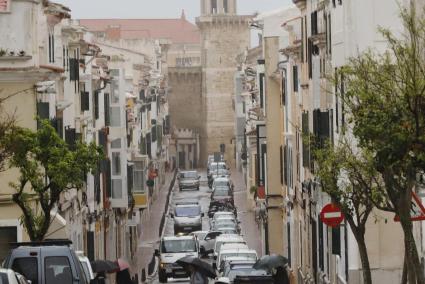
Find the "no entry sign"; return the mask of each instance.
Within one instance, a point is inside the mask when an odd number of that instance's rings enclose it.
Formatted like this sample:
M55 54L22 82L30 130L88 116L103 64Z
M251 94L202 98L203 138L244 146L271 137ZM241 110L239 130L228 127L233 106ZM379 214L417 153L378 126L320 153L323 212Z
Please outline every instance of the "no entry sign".
M343 214L341 210L337 205L330 203L326 205L325 205L322 210L320 214L320 218L322 222L328 226L333 227L335 227L339 225L344 219L344 218Z

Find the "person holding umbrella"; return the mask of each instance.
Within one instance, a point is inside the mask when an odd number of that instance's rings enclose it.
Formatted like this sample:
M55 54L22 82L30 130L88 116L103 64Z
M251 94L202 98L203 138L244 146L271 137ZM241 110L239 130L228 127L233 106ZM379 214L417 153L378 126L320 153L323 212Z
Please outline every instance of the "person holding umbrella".
M286 268L288 265L288 259L280 255L265 255L256 262L253 267L255 269L263 269L267 271L271 272L275 284L288 284L290 283L288 274Z
M176 261L176 263L183 267L186 271L190 273L190 284L208 284L208 278L215 278L216 274L214 270L211 265L203 261L198 258L190 256L186 256Z
M190 284L208 284L208 278L202 273L193 266L192 265L188 265L188 270L190 271L191 275L190 280Z

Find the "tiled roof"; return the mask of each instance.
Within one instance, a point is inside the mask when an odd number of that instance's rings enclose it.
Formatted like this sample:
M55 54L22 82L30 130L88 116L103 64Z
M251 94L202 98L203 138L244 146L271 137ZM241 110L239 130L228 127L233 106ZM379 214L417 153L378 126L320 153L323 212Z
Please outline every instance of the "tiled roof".
M183 13L182 18L176 19L80 19L80 25L87 27L88 30L94 32L105 32L109 29L119 29L119 38L126 39L142 39L146 38L157 39L168 39L172 41L172 43L194 43L192 44L200 43L200 33L197 26L187 21Z

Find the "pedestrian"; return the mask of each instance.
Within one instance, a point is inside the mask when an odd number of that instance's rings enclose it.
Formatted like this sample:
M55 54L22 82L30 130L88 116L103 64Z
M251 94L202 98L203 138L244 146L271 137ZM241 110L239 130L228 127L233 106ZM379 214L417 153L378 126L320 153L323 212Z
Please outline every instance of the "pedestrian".
M125 269L116 273L116 283L119 284L133 284L133 281L131 279L130 274L128 269Z
M289 278L286 269L283 267L277 267L274 273L273 274L274 283L277 284L289 284Z
M100 284L106 284L106 276L104 272L98 272L95 278L98 281L95 283Z
M196 269L191 265L189 267L190 273L191 271L190 284L208 284L208 278L198 270Z

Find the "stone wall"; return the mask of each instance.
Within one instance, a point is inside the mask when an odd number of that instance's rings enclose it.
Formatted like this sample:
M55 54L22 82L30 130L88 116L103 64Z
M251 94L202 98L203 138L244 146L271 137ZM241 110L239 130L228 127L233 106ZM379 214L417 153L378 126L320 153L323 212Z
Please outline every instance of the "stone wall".
M250 37L248 21L250 17L244 16L232 16L224 15L222 16L202 16L197 19L197 23L201 30L202 44L203 86L203 97L205 128L206 132L204 136L201 136L201 163L206 161L207 155L220 151L220 145L225 144L225 158L228 162L230 166L234 166L235 146L235 124L234 103L233 99L234 95L234 75L237 70L237 63L236 59L238 55L244 52L250 45Z
M195 130L199 133L203 127L202 120L202 95L201 97L202 89L202 76L200 67L170 67L168 72L169 78L169 86L172 88L169 96L169 110L172 129L177 128L186 128Z

